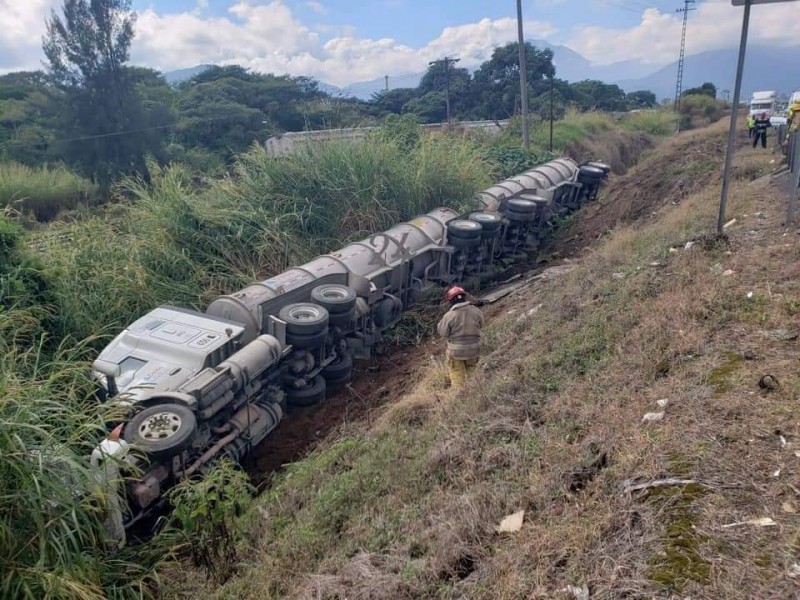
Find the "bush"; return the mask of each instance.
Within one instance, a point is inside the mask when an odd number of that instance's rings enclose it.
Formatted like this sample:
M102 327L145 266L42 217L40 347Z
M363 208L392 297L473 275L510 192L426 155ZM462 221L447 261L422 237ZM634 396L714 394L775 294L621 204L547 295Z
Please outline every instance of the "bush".
M249 503L252 488L245 473L239 470L229 460L224 460L200 480L185 479L170 491L170 499L174 509L173 520L185 542L195 565L204 569L208 578L220 583L228 579L236 570L237 557L236 544L238 535L236 518L241 515Z
M682 128L689 128L702 126L718 121L722 116L724 107L723 103L705 94L688 94L681 98L680 112L682 119L682 123L688 125Z
M502 180L524 172L552 159L556 156L546 151L528 150L520 146L493 146L483 152L484 159L490 166L493 180Z
M672 109L661 109L659 110L644 110L626 114L622 119L621 123L623 127L636 131L640 131L651 135L664 136L673 134L676 130L678 123L678 116Z
M95 204L98 200L98 186L61 166L51 167L46 166L33 168L13 162L0 165L0 207L9 207L24 214L32 214L37 221L50 221L61 211L75 208L81 204Z

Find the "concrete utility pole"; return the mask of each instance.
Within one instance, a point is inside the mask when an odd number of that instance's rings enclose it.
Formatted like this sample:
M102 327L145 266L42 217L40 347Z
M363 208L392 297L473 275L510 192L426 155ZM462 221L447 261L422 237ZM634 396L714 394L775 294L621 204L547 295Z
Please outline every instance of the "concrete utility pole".
M552 152L553 148L553 138L554 116L554 75L551 75L550 80L550 112L549 135L549 151Z
M523 137L523 147L529 150L530 144L528 122L528 108L526 54L526 50L523 30L522 7L522 0L517 0L517 15L518 35L521 100L522 125Z
M385 75L385 91L388 91L389 89L389 76L387 75Z
M451 123L450 87L450 79L449 75L450 71L450 65L461 61L457 58L450 58L446 56L445 58L429 62L429 67L440 63L444 63L445 69L446 99L446 104L447 126L449 132L452 128Z
M678 66L678 71L676 83L676 88L674 106L675 112L679 111L680 107L684 69L685 57L685 45L688 15L690 11L697 10L691 5L695 4L695 0L684 0L685 5L683 9L677 9L676 12L683 12L683 18L682 33Z

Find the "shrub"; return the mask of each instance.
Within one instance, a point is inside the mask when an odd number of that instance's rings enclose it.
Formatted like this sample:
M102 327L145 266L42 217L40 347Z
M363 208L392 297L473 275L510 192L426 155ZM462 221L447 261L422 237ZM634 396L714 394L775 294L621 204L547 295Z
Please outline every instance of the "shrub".
M624 116L621 122L623 127L636 131L640 131L651 135L664 136L673 134L676 130L678 123L678 115L670 109L662 109L658 110L644 110L633 113L629 113Z
M704 94L688 94L681 98L680 112L682 117L688 118L688 127L696 127L705 125L718 121L722 116L724 105L716 99Z
M208 578L223 582L235 573L237 560L236 542L238 538L236 519L248 505L252 490L246 474L239 470L229 460L224 460L200 480L185 479L170 491L170 499L174 508L173 520L189 549L194 564L204 569Z
M16 163L0 164L0 207L10 207L24 214L30 213L38 221L50 221L61 211L75 208L81 204L95 204L98 200L98 189L96 185L61 166L51 167L46 166L34 168Z

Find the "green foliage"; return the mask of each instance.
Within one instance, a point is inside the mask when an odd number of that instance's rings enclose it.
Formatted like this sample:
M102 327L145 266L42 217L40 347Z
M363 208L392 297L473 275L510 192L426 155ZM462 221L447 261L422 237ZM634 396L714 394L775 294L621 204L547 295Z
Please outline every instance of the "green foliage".
M0 216L0 314L16 307L36 311L40 318L47 319L52 298L48 282L40 262L26 253L22 247L22 231L14 224Z
M619 86L612 84L605 84L604 82L595 80L585 80L572 84L570 87L581 96L584 100L578 103L581 110L623 111L628 109L628 102L625 94Z
M491 166L493 179L502 180L523 172L552 159L554 155L546 151L527 150L520 146L494 146L487 149L483 154L484 158Z
M716 98L717 94L717 90L715 85L711 82L707 82L698 87L688 89L683 92L682 97L686 96L695 95L703 95L708 96L712 98Z
M626 94L626 103L631 109L636 108L654 108L657 104L657 100L655 94L646 90L639 90Z
M38 221L52 220L60 211L73 209L82 204L95 204L98 199L98 189L96 185L72 172L63 166L43 166L34 168L11 162L0 164L0 207L7 207L24 214L30 213Z
M185 479L170 491L169 497L173 507L173 520L189 549L194 564L204 569L208 577L219 583L223 582L236 572L237 556L236 545L239 534L236 519L248 505L253 488L249 483L247 475L228 460L223 460L201 479Z
M51 356L45 350L38 320L32 312L12 308L0 314L0 497L0 597L24 600L55 599L85 600L150 598L154 589L154 555L127 550L113 551L107 548L103 517L104 497L97 493L94 475L89 469L86 457L96 440L102 438L105 407L88 400L93 386L87 366L87 344L65 340Z
M680 112L682 129L704 125L717 121L722 117L724 107L722 103L709 95L705 94L692 94L681 97Z
M646 110L627 114L621 121L622 126L637 131L641 131L648 134L660 136L670 135L676 131L678 116L670 107L669 109L651 110Z

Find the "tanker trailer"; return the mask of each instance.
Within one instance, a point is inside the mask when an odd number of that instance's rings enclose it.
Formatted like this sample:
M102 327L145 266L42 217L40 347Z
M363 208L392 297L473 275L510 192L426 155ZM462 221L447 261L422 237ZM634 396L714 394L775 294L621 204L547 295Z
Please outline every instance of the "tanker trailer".
M479 194L485 209L460 215L449 208L440 208L231 294L217 297L203 313L169 306L158 307L129 326L102 351L92 368L111 401L127 412L120 439L101 443L92 455L92 465L102 473L112 461L134 475L105 481L109 493L123 495L129 512L108 516L122 525L114 529L123 542L125 529L166 504L164 493L181 479L204 472L223 456L239 462L279 424L288 406L304 406L323 401L328 391L345 385L352 379L354 359L372 357L384 334L429 285L493 277L500 263L526 258L547 225L549 215L575 207L588 198L585 186L578 179L581 168L568 159L559 159L494 186Z

